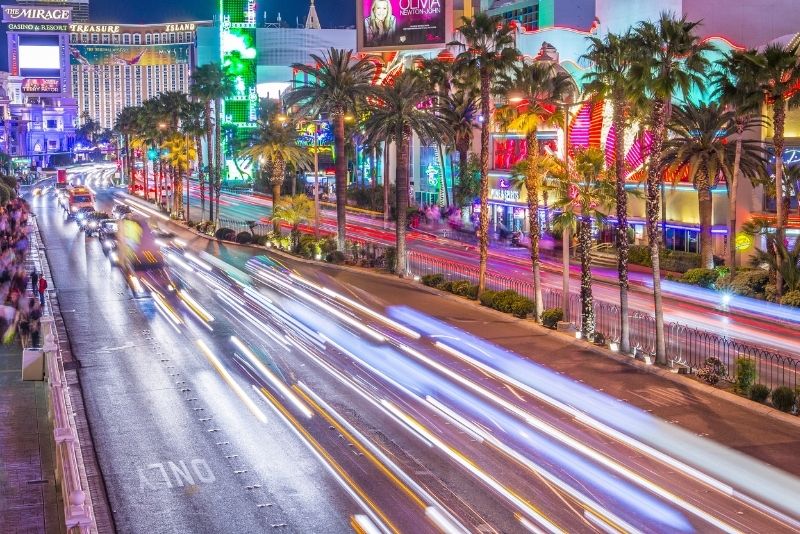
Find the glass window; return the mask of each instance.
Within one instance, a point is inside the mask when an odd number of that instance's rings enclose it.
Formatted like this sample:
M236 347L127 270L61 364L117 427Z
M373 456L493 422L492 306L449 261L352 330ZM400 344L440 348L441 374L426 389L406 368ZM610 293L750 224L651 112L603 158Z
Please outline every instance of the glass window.
M699 252L699 232L692 230L686 230L687 238L687 247L686 251L689 252L695 253Z
M141 42L141 38L140 34L134 34L133 36L133 40L134 44L140 44Z

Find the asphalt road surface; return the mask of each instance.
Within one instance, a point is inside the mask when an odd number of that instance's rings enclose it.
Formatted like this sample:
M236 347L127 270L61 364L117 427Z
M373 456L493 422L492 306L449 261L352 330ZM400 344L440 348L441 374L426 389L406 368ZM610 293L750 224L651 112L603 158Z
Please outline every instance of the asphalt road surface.
M251 249L223 246L181 230L162 239L167 268L124 277L108 260L96 238L87 238L63 217L52 196L34 200L75 356L81 361L81 380L97 449L118 526L125 531L261 531L277 527L299 532L342 532L352 520L384 532L469 531L783 532L798 528L796 502L800 502L800 482L782 472L687 433L604 394L565 381L560 376L425 314L411 299L406 307L379 308L360 285L337 280L337 270L298 262L282 263ZM108 209L115 191L98 189L98 203ZM149 216L149 209L117 191L115 196ZM175 232L174 225L153 214L150 221Z

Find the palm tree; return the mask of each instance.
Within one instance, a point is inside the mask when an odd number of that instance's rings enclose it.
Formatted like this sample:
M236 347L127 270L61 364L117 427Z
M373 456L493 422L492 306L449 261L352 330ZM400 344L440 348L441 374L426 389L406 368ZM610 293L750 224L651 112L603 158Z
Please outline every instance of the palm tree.
M205 119L207 151L207 161L209 173L210 220L215 220L215 202L214 198L216 195L216 211L218 217L219 195L221 180L222 159L221 152L221 109L223 99L231 95L234 90L233 80L229 77L218 63L210 63L197 68L192 76L191 85L191 95L205 103ZM211 116L212 103L213 105L213 130Z
M300 115L315 119L322 114L328 114L333 122L335 161L337 217L337 246L340 251L344 251L346 246L346 208L347 182L347 164L345 150L345 116L356 111L356 107L374 92L372 82L374 71L374 64L367 59L355 59L352 52L332 48L321 56L311 54L311 65L295 64L291 67L306 76L306 80L286 94L285 101L288 107L298 106Z
M592 225L595 220L600 225L606 217L605 209L613 205L616 198L615 176L605 168L605 154L597 148L576 149L571 173L567 174L561 161L561 170L555 174L555 188L558 198L556 204L562 211L553 221L561 227L577 227L578 243L578 250L581 262L581 332L584 339L593 341L595 336L595 319L593 303L591 267ZM573 172L577 179L572 179Z
M131 176L132 168L132 153L131 140L136 135L137 129L137 108L129 106L122 109L115 120L114 130L122 136L124 141L124 152L125 156L124 161L125 165L123 170L130 188L132 184Z
M787 49L777 44L770 44L761 53L744 55L744 59L753 63L757 77L755 82L758 89L772 110L773 141L775 165L775 181L777 216L776 221L776 232L778 241L783 241L787 221L789 200L786 194L783 177L783 155L785 144L784 134L787 110L800 106L800 94L795 89L800 82L800 64L798 64L798 45L791 49ZM778 269L776 283L777 296L780 298L783 285L780 271Z
M501 76L500 89L509 103L497 109L497 114L504 128L525 134L526 143L526 163L519 168L527 174L524 181L528 197L532 272L534 288L534 317L539 320L543 309L542 288L541 290L539 242L541 233L538 209L540 185L544 177L542 171L552 165L552 161L542 161L537 135L540 125L557 124L562 116L551 102L562 99L565 95L574 91L575 86L570 76L564 72L559 72L556 65L549 61L535 61L531 63L522 62L515 66L509 76Z
M628 172L625 162L625 139L631 116L631 95L637 91L630 73L634 58L634 41L630 33L622 35L609 33L602 38L590 37L590 45L584 59L592 63L592 69L585 78L584 91L598 99L610 99L612 106L612 126L614 130L614 168L616 187L616 201L618 280L620 292L620 350L624 353L630 352L630 335L628 293L629 288L628 271L629 248L626 180Z
M458 175L460 180L464 178L468 164L468 155L472 142L474 129L479 125L479 96L475 90L465 89L454 93L443 102L444 107L442 111L444 117L453 133L452 138L454 148L459 157Z
M479 296L485 289L488 257L489 221L488 195L489 191L488 175L489 167L489 141L492 105L492 81L497 75L510 69L518 58L519 52L514 45L514 31L508 23L504 22L498 17L492 17L485 13L478 13L472 19L462 18L463 23L459 30L461 41L456 41L450 44L464 49L456 56L456 65L466 76L475 75L480 81L481 123L481 148L480 157L481 169L479 246L480 256L478 290Z
M735 274L737 259L736 255L737 203L739 172L744 134L754 128L762 125L761 107L763 103L763 96L757 84L760 68L749 58L758 54L754 49L745 51L733 51L717 63L718 68L713 72L711 78L714 89L713 95L728 109L734 112L734 118L736 137L736 149L731 179L728 184L729 214L727 264L730 270L731 277Z
M190 162L196 158L195 143L182 133L176 132L165 139L162 145L164 151L162 159L169 164L172 171L172 189L173 193L171 210L174 216L178 216L182 212L183 192L183 185L182 178L184 174L188 175L190 166Z
M649 121L652 137L647 169L646 204L647 232L652 261L653 277L654 311L656 327L656 361L661 364L666 364L666 354L661 286L659 221L660 217L660 188L662 177L658 163L666 133L666 125L669 120L673 95L677 93L686 98L693 87L703 87L703 76L710 64L704 53L712 49L709 44L702 42L696 32L698 22L687 21L685 16L679 19L668 13L662 13L657 22L642 22L633 30L638 59L631 68L631 77L644 83L646 92L652 101Z
M392 86L381 86L377 88L371 113L364 122L364 128L369 143L383 141L394 142L396 154L396 245L396 270L401 277L406 276L406 233L409 196L409 149L412 135L416 134L422 144L449 138L451 133L445 119L440 115L432 87L418 72L407 70L397 77Z
M689 104L674 108L669 128L673 135L664 145L661 162L661 169L671 168L678 176L685 172L697 191L700 222L701 267L710 269L714 267L712 240L712 190L722 178L731 184L735 161L738 157L739 172L752 179L762 174L766 161L759 141L747 140L734 144L728 142L729 138L737 133L736 112L722 109L718 103L697 105Z
M205 181L204 172L202 168L201 144L201 140L205 132L205 105L201 102L190 101L184 109L181 116L181 132L191 140L194 146L195 158L196 166L201 193L201 208L200 219L202 222L205 212L205 200L204 196L205 186ZM189 198L190 184L190 173L187 173L186 180L186 220L190 221L190 202Z
M548 177L558 172L561 166L553 155L529 151L525 159L520 162L514 167L512 181L515 188L525 190L527 194L531 246L530 250L534 285L534 316L538 322L543 311L542 285L540 275L540 264L539 243L541 231L538 214L538 199L539 191L545 191Z
M259 127L255 134L254 139L250 147L242 151L240 155L252 161L267 166L270 170L270 182L272 186L273 206L279 204L281 188L285 179L287 167L297 170L311 168L311 158L306 148L297 145L297 129L295 124L279 114L276 105L259 123Z
M312 201L305 195L297 195L287 198L281 199L274 208L272 216L272 222L277 224L281 222L288 223L291 227L291 236L293 249L297 248L299 240L299 226L301 222L309 220L313 215L314 210Z

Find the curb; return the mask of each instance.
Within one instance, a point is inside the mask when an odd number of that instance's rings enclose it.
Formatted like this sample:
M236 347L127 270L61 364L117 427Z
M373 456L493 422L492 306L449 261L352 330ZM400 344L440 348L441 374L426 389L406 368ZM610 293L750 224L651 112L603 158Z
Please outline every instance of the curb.
M795 426L800 428L800 416L794 416L764 404L760 404L735 394L677 374L667 369L654 365L649 365L639 360L577 339L571 335L546 328L528 319L520 319L508 314L483 306L479 302L468 299L404 278L366 268L321 262L296 256L279 249L250 244L244 244L218 239L182 225L174 221L170 222L197 235L217 242L274 253L287 259L310 265L323 265L342 270L382 278L391 278L418 289L447 298L453 302L465 303L501 318L514 321L530 329L546 335L559 337L574 347L588 350L646 373L653 374L677 384L681 384L706 395L727 401L749 410Z

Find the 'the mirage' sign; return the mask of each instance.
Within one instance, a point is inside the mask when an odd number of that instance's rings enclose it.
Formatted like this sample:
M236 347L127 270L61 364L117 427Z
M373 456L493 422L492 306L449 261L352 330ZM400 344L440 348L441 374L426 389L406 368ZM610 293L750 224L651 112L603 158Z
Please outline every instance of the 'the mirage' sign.
M67 23L71 22L71 16L72 8L60 6L56 7L26 6L2 6L3 14L3 22L7 23L16 22L58 22Z

